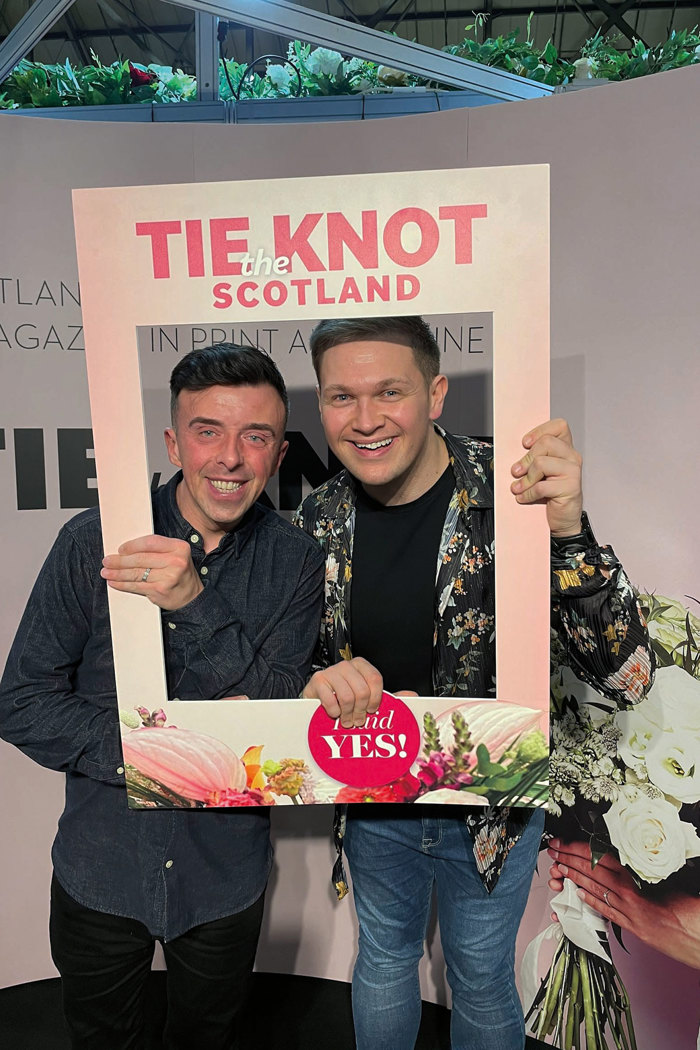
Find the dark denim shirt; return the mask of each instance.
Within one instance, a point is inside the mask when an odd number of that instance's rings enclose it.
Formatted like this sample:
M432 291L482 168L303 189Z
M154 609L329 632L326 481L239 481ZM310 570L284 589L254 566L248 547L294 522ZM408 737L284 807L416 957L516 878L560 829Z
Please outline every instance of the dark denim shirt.
M254 903L264 889L271 865L268 808L212 810L128 810L124 784L106 584L99 576L103 547L98 511L89 509L63 526L36 582L12 647L0 688L0 735L40 764L66 773L66 799L52 853L55 873L63 888L78 902L95 910L141 920L152 934L170 941L193 926L235 913ZM180 473L153 495L155 532L189 541L196 570L206 566L203 591L183 609L162 614L169 699L195 700L245 694L253 698L297 697L307 679L318 635L324 574L323 554L315 542L262 505L256 503L238 528L225 536L215 550L205 555L202 540L180 514L174 497Z

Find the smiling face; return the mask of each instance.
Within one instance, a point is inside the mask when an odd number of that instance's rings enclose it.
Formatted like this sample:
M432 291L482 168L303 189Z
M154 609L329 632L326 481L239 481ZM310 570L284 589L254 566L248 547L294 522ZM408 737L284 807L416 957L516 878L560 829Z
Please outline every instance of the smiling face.
M182 390L178 397L174 426L164 431L169 460L183 471L183 479L177 490L177 503L184 518L202 535L207 552L217 546L222 536L236 526L263 491L270 477L276 473L287 449L284 439L285 410L281 398L271 385L213 386L200 391Z
M337 345L325 351L320 363L319 400L322 421L329 446L341 462L374 498L387 505L405 503L417 498L435 482L447 465L448 457L444 443L431 424L440 416L447 388L447 378L441 374L428 382L416 363L412 348L400 344L378 341L358 341Z

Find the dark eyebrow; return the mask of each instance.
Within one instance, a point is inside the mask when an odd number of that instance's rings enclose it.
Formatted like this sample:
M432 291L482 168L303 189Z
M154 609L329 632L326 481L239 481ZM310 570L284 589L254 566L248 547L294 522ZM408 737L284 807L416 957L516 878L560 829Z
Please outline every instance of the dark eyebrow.
M400 386L410 385L410 380L405 377L388 377L377 384L375 388L377 390ZM324 388L323 393L332 392L348 392L351 388L342 384L330 384Z
M277 433L276 429L271 425L266 423L257 423L253 422L245 425L242 429L245 430L257 430L267 432L276 437Z
M267 432L276 437L278 433L273 426L267 423L263 423L251 422L243 426L241 430L255 430ZM220 427L223 425L220 420L204 417L195 417L188 422L188 427L198 426L199 425Z
M188 422L188 428L197 425L221 426L221 421L212 418L202 417L195 417Z

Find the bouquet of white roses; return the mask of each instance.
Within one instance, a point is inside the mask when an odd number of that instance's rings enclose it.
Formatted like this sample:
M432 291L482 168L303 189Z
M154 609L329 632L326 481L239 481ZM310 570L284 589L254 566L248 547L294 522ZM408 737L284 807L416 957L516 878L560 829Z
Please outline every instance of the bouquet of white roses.
M657 662L656 680L648 694L634 707L620 711L565 670L557 675L552 686L554 710L550 772L550 809L561 822L563 839L585 840L590 848L591 870L608 853L627 869L642 894L659 894L661 885L675 885L692 867L693 858L700 857L700 840L695 825L686 818L700 801L700 620L674 600L649 595L641 597ZM636 1045L629 1001L610 954L605 920L576 894L576 887L567 880L563 891L551 904L562 924L545 932L560 938L552 964L533 999L528 1014L538 1038L551 1037L555 1045L569 1048L582 1046L589 1050L634 1050ZM622 931L613 924L619 940Z

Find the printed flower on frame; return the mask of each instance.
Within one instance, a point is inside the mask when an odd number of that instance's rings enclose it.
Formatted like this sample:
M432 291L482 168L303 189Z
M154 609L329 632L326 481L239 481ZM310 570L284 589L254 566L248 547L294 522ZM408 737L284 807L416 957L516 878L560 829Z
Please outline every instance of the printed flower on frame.
M335 798L336 804L365 803L393 803L397 801L390 785L383 785L385 786L362 788L346 787L341 788Z
M206 807L215 807L219 808L261 806L275 805L275 801L258 790L245 790L240 791L230 790L223 792L214 792L206 802Z
M122 742L125 763L147 776L187 799L203 801L216 791L240 790L246 787L246 774L244 765L238 757L225 743L204 733L173 727L154 726L133 730L124 735Z

